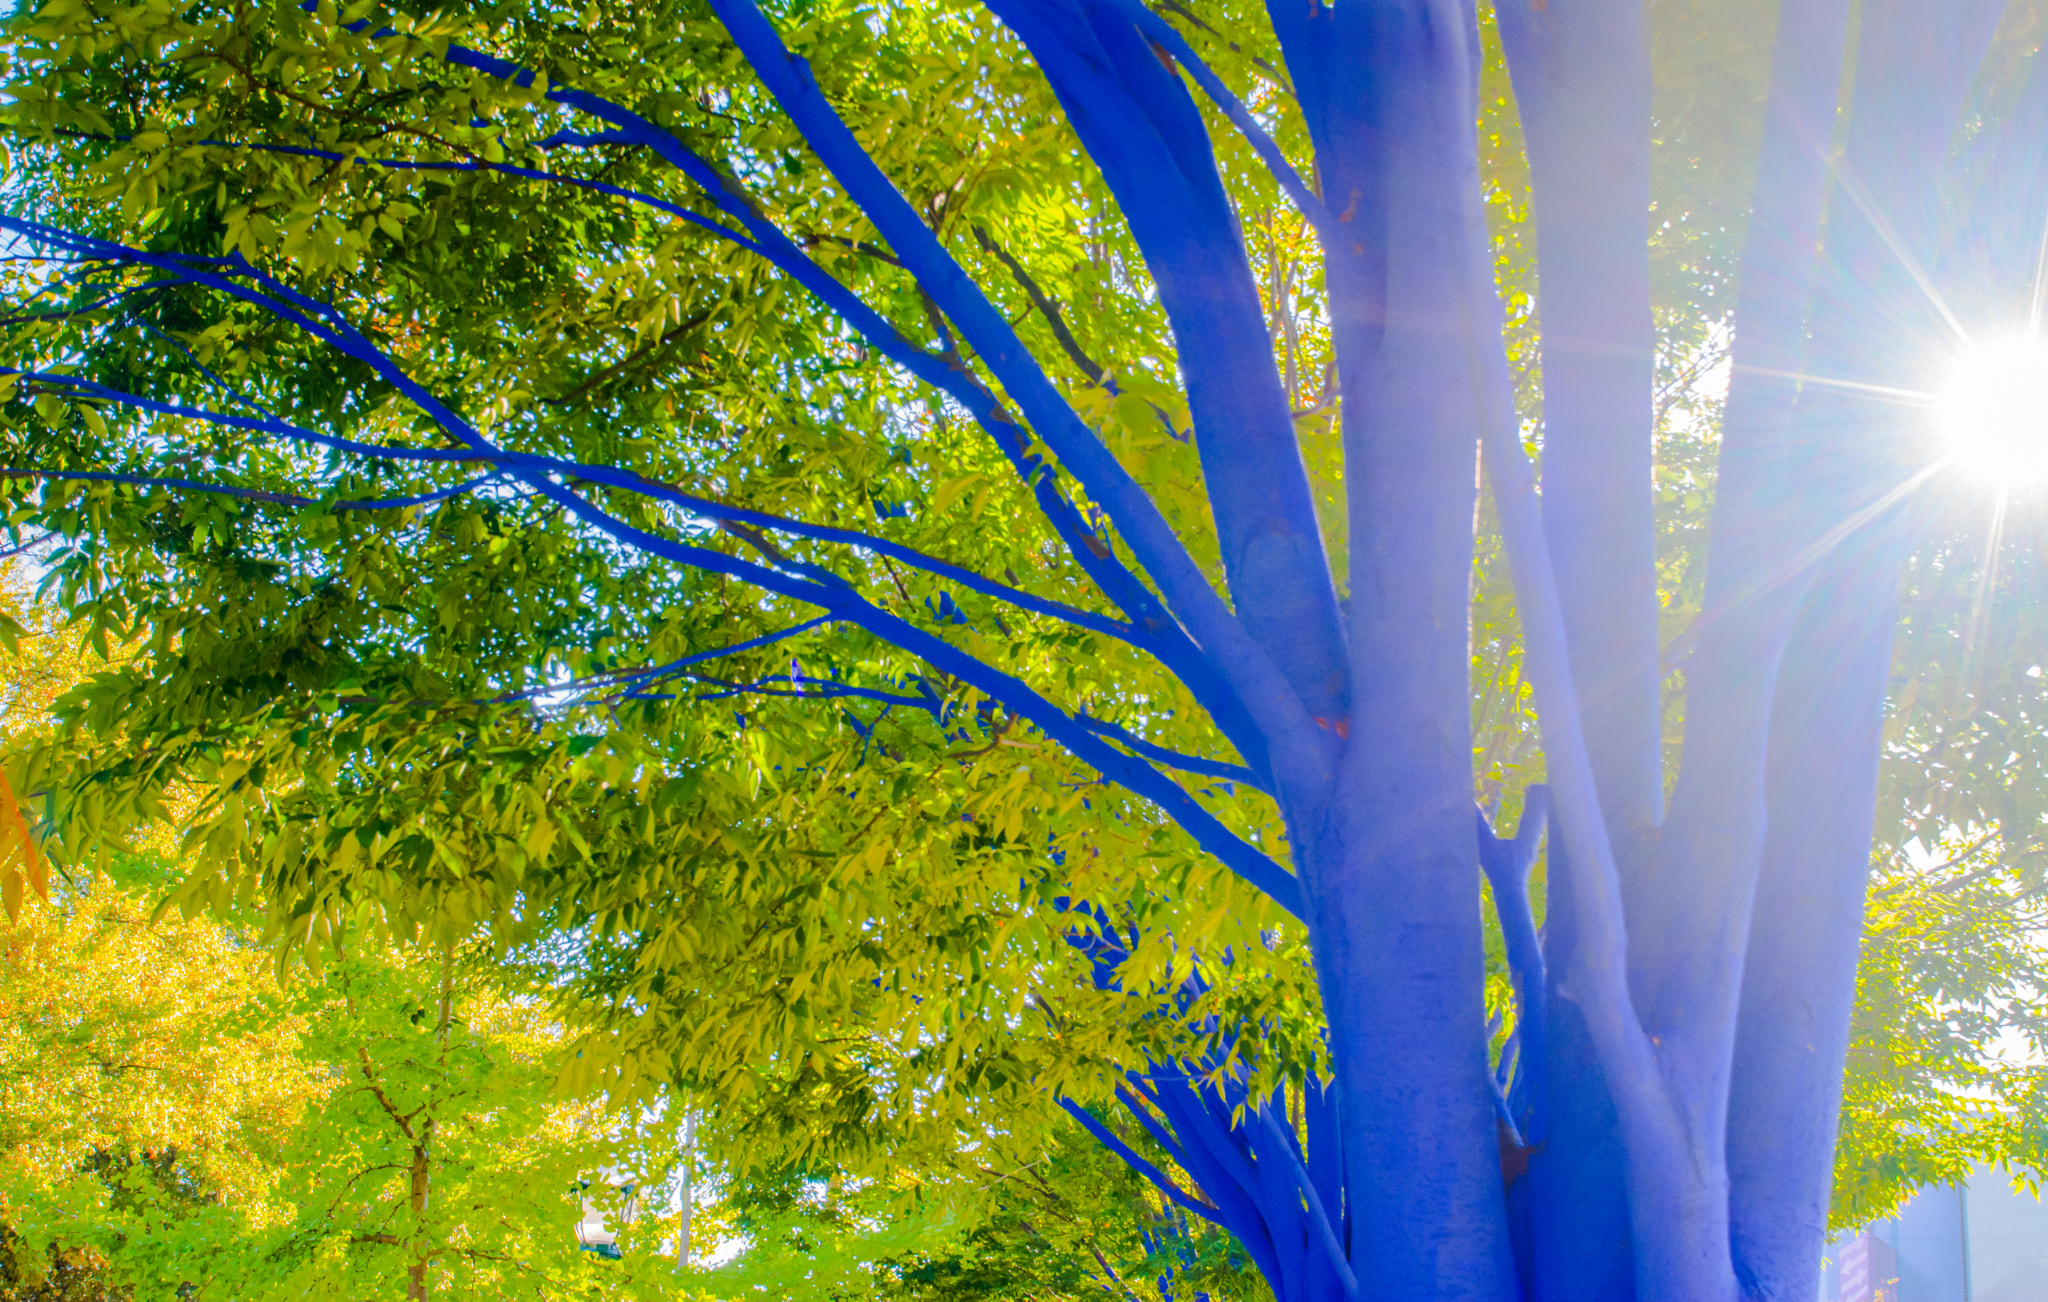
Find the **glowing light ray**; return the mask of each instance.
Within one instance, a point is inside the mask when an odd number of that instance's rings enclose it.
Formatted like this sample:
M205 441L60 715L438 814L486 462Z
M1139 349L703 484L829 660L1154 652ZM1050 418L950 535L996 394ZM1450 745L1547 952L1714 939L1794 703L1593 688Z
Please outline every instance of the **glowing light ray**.
M1887 386L1860 381L1751 365L1743 367L1746 372L1780 379L1904 400L1909 406L1932 406L1938 401L1938 395L1924 391Z
M1997 493L1984 548L1978 579L1972 599L1970 612L1964 624L1960 666L1966 682L1981 647L1989 642L1991 623L1991 601L1999 554L2008 517L2009 494L2002 490Z
M1831 551L1864 526L1941 474L1944 465L1938 462L1921 469L1849 515L1719 607L1702 611L1690 628L1678 636L1662 655L1667 673L1681 665L1689 657L1705 630L1718 620L1792 582L1806 577Z
M1972 343L1972 337L1941 295L1931 277L1885 218L1877 211L1846 166L1836 162L1831 170L1842 192L1855 204L1952 332L1958 343L1966 347Z
M1851 535L1941 473L1939 464L1925 467L1841 520L1807 547L1796 553L1781 570L1784 577L1773 582L1785 582L1816 565Z

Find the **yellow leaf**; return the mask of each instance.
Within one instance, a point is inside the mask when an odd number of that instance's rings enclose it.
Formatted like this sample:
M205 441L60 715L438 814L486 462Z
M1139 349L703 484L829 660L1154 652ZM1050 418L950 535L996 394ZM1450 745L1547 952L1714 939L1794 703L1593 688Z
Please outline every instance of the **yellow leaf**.
M35 844L31 831L5 773L0 771L0 897L10 918L18 918L27 892L32 891L39 899L48 900L47 866Z
M971 473L955 479L942 486L934 497L934 513L942 513L966 491L986 477L978 473Z
M558 835L558 829L550 820L540 819L530 829L525 838L524 846L529 856L536 862L545 860Z

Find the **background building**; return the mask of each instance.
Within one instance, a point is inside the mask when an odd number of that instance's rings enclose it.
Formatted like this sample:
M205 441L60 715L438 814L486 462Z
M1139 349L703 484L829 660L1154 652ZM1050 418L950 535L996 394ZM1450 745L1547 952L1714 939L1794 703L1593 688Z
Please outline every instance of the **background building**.
M2014 1192L2007 1174L1994 1170L1979 1170L1964 1189L1924 1189L1894 1219L1874 1224L1861 1234L1832 1245L1820 1292L1822 1302L2048 1302L2048 1204L2031 1194Z

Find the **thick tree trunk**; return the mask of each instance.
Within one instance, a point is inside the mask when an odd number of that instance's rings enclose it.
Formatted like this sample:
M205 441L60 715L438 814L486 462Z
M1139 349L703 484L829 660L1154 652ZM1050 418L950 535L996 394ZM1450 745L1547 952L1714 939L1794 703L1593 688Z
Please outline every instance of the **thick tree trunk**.
M1648 279L1650 75L1642 8L1635 0L1554 0L1544 6L1502 5L1496 10L1529 155L1537 236L1543 372L1543 521L1564 615L1583 728L1610 840L1624 860L1655 833L1663 802L1651 452L1653 336ZM1549 1030L1541 1064L1545 1103L1525 1188L1516 1195L1526 1230L1528 1283L1537 1298L1612 1297L1630 1292L1634 1266L1617 1115L1585 1019L1559 988L1573 961L1572 897L1567 873L1552 863L1546 961Z
M1653 834L1664 805L1652 453L1654 333L1649 285L1651 79L1641 0L1551 0L1543 6L1504 4L1497 11L1529 157L1537 242L1543 413L1542 516L1566 626L1588 750L1615 848L1625 861L1630 847Z
M1548 920L1545 927L1548 1015L1547 1053L1537 1068L1545 1075L1547 1116L1540 1144L1529 1163L1524 1194L1530 1246L1528 1272L1532 1302L1572 1302L1576 1299L1625 1299L1634 1295L1634 1260L1630 1217L1623 1180L1625 1160L1618 1120L1594 1040L1578 1005L1566 996L1562 983L1575 958L1574 894L1556 836L1552 838L1548 873Z
M1455 3L1413 0L1292 15L1287 49L1317 140L1330 226L1323 239L1342 386L1351 546L1349 631L1352 691L1347 754L1326 810L1292 809L1313 909L1310 923L1339 1081L1353 1264L1363 1298L1505 1299L1514 1287L1487 1070L1470 770L1468 610L1477 442L1484 393L1467 310L1474 238L1465 203L1478 184L1473 122L1476 47L1468 10Z
M1728 1126L1732 1235L1739 1271L1750 1297L1810 1302L1826 1236L1837 1118L1855 988L1853 977L1862 932L1884 701L1891 663L1901 548L1896 530L1858 538L1816 583L1781 670L1771 736L1771 819L1746 967Z

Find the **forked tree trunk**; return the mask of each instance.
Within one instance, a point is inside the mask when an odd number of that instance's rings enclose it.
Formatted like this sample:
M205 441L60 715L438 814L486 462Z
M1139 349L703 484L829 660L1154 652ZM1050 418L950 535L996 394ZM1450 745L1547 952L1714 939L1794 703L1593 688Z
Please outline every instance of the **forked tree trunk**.
M752 0L709 0L741 51L945 328L945 357L913 341L809 257L738 182L630 108L549 80L544 93L562 112L680 171L721 216L697 228L742 244L836 311L880 353L954 402L988 433L1115 616L1065 614L1142 649L1183 682L1286 817L1292 865L1235 834L1151 759L1110 745L1070 710L808 563L759 564L632 524L583 491L590 482L676 504L637 474L506 457L504 474L624 547L816 606L969 684L1143 799L1306 925L1327 1012L1332 1081L1260 1098L1230 1071L1159 1062L1124 1077L1120 1099L1206 1196L1194 1199L1077 1103L1068 1110L1182 1207L1236 1234L1283 1302L1714 1302L1811 1296L1822 1239L1898 571L1919 467L1896 417L1834 382L1889 383L1932 343L1927 269L1940 263L1947 201L1947 150L2003 0L1864 0L1844 163L1829 190L1848 0L1783 0L1745 259L1703 618L1683 653L1689 733L1667 813L1652 505L1648 248L1650 69L1642 0L1495 0L1532 163L1546 384L1540 493L1513 401L1475 140L1480 51L1475 0L1271 0L1269 15L1316 158L1298 171L1177 29L1140 0L987 0L1045 74L1130 227L1172 329L1228 587L1218 593L1135 478L1079 416L943 238L879 168ZM1342 400L1351 592L1339 603L1255 276L1208 132L1220 122L1243 133L1320 238ZM1549 911L1540 947L1524 886L1537 828L1509 843L1474 825L1468 620L1478 448L1510 561L1549 768ZM203 285L344 347L457 443L497 457L499 450L337 314L245 265L206 267L0 215L0 227L93 258ZM1489 1078L1478 885L1482 860L1508 933L1526 1054L1502 1090ZM2004 195L2040 197L2048 76L2021 109ZM538 86L515 64L451 44L453 65ZM429 1132L413 1147L413 1220L427 1215ZM1971 217L1979 231L2039 230L1994 210ZM1121 951L1095 938L1096 972L1114 974ZM426 1296L425 1257L409 1269L409 1297Z

